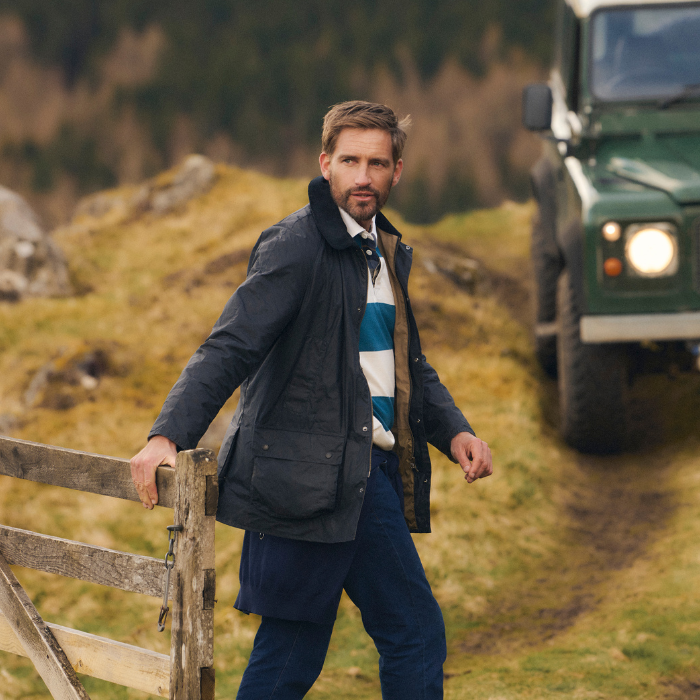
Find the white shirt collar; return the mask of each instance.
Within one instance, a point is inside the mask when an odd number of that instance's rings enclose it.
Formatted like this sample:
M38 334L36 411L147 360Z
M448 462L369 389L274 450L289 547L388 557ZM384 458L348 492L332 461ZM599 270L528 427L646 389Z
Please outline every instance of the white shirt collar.
M375 217L372 218L371 232L368 232L344 210L340 207L338 207L343 221L350 236L354 238L359 235L366 239L372 238L376 243L377 237Z

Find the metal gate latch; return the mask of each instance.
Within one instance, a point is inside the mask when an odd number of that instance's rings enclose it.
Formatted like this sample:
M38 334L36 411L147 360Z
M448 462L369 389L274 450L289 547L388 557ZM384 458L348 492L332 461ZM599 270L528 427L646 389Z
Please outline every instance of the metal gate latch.
M165 630L165 624L169 610L168 603L171 572L175 564L175 558L174 547L177 532L181 532L184 528L179 525L167 526L169 534L169 546L168 551L165 556L164 562L166 570L163 593L163 601L158 620L158 631L161 632Z

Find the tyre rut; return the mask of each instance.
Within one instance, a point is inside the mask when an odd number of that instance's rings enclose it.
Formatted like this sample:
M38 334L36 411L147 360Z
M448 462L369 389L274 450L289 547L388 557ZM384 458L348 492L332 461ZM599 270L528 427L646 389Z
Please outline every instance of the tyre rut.
M571 453L571 462L562 468L558 485L561 519L560 540L548 559L522 573L518 582L501 592L495 591L489 606L482 616L489 624L466 635L459 648L469 654L501 654L545 643L576 623L580 617L592 611L609 595L615 595L614 580L618 572L633 565L639 557L644 557L650 544L662 529L675 508L674 493L664 488L663 474L641 455L618 457L588 457Z

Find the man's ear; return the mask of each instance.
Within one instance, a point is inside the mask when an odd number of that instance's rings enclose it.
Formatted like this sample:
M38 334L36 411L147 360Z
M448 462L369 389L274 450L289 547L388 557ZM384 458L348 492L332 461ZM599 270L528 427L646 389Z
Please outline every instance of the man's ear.
M403 167L403 162L400 158L396 164L392 180L392 187L396 185L400 179Z
M326 180L330 180L330 164L331 158L326 152L322 152L319 157L319 161L321 172L323 176Z

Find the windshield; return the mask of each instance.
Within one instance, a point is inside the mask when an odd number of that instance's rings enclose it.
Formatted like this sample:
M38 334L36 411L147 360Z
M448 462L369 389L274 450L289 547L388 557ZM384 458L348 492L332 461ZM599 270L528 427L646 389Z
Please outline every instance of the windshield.
M694 5L659 6L634 9L611 9L596 12L592 19L591 86L593 95L599 99L609 101L622 101L666 98L674 96L688 86L700 83L700 4Z

